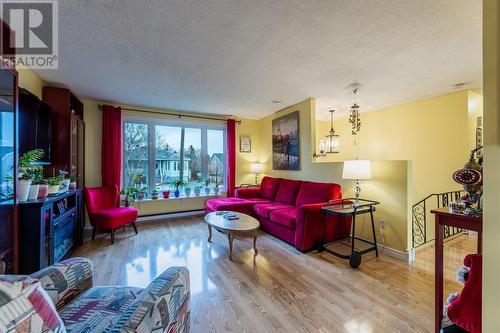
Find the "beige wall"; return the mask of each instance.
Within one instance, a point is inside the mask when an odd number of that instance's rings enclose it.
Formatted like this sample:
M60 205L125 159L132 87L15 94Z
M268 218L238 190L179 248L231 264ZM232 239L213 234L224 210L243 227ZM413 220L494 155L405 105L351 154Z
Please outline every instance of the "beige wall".
M432 193L436 193L459 189L459 185L452 180L451 174L464 165L473 146L474 138L472 132L476 130L468 128L476 120L472 118L482 113L482 96L472 91L462 91L420 101L396 106L377 111L361 114L362 126L357 139L357 145L354 147L350 125L346 116L335 121L334 128L341 138L341 152L317 161L340 161L356 157L378 160L409 160L413 162L413 196L415 201L419 201ZM316 132L317 136L317 142L328 133L330 126L330 121L320 121ZM469 94L475 103L470 113L468 108Z
M272 176L294 179L301 179L314 181L339 183L342 187L344 197L352 197L354 193L354 182L343 180L341 176L343 164L338 162L332 163L315 163L312 158L316 125L315 116L315 100L311 98L302 102L284 109L277 113L259 120L242 122L238 130L242 133L252 133L252 141L257 143L259 147L257 154L247 160L257 161L265 164L264 174ZM363 196L382 202L375 215L377 226L380 219L386 220L383 234L384 242L381 244L400 251L406 251L408 242L407 233L408 206L411 201L411 190L411 184L408 180L411 176L411 164L406 161L373 161L372 165L373 171L373 179L362 182ZM300 111L300 137L301 171L282 171L272 170L272 149L271 140L273 119L294 111ZM369 237L370 228L368 217L362 221L358 229L363 236ZM239 166L239 171L244 174L246 166ZM248 164L244 157L240 156L238 160ZM252 174L245 177L253 177Z
M500 325L500 308L499 287L500 266L499 262L500 254L499 242L500 238L500 175L499 170L500 162L499 97L499 66L500 56L498 50L498 44L500 36L499 31L500 6L497 0L484 0L483 51L484 93L485 147L484 183L484 210L483 251L484 255L483 270L484 281L483 286L483 332L487 333L498 332Z

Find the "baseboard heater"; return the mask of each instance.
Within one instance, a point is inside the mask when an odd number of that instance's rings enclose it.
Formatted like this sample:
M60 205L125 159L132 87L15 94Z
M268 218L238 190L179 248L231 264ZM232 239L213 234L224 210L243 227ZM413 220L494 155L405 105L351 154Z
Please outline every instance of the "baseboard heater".
M186 211L169 213L161 214L146 215L140 216L138 217L137 222L142 223L155 222L161 220L177 219L185 217L190 217L202 215L206 212L203 210L193 210L191 211Z

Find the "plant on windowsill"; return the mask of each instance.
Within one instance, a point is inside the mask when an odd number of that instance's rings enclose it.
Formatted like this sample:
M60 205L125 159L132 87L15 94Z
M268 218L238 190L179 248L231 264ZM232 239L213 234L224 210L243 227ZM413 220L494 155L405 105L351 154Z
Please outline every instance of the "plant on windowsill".
M194 189L194 193L196 197L199 197L201 193L201 186L195 186Z
M37 199L39 195L40 187L44 183L43 174L43 169L40 165L36 170L37 170L36 174L35 174L31 184L29 193L28 198L28 200L35 200Z
M202 181L203 185L204 183L205 189L205 195L207 195L207 197L210 193L210 184L212 184L212 180L208 178Z
M77 178L76 176L72 176L70 177L69 190L75 190L77 187Z
M131 193L130 189L125 190L124 187L120 192L120 207L129 207L130 205L130 201Z
M62 179L59 191L59 193L64 193L68 191L71 180L69 174L69 172L65 170L59 170L59 173L61 177L62 175Z
M135 174L133 178L134 183L137 185L141 185L143 181L144 175L144 173L142 172L139 172L135 173Z
M48 194L48 182L46 179L42 179L39 185L38 198L40 200L44 200L47 198Z
M184 192L185 192L185 196L188 197L190 197L191 193L191 189L192 191L191 187L185 187Z
M184 187L187 183L184 180L180 179L176 179L178 180L173 180L169 183L170 187L175 189L175 190L174 194L175 198L179 198L180 194L180 188Z
M138 201L142 201L146 197L147 191L147 186L142 186L144 187L140 187L136 188L136 200Z
M152 189L151 193L151 197L153 200L157 200L159 197L159 192L157 188L156 187Z

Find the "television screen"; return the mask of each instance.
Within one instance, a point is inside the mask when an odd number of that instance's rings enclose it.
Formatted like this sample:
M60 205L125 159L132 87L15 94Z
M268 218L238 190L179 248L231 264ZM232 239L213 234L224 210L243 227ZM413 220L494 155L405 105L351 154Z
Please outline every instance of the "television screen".
M19 154L21 155L29 150L40 149L44 151L44 156L37 164L50 165L51 157L51 116L52 110L50 106L42 101L36 96L24 89L20 89L19 94Z

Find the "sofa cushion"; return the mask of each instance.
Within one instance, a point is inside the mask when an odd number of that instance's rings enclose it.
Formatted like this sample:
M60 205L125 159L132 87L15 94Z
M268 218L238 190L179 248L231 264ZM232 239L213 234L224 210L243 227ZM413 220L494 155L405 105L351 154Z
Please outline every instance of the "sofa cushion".
M242 213L246 214L250 214L254 205L261 203L271 203L271 201L266 199L260 198L245 199L243 198L220 198L207 200L206 205L206 212L221 211L233 211Z
M121 317L126 313L128 308L137 298L144 289L129 287L94 287L82 294L73 301L61 309L60 315L66 326L67 332L74 332L99 333L111 330Z
M53 332L62 333L66 332L64 325L50 297L42 287L40 281L27 276L0 276L0 332L19 332L42 333L51 333Z
M296 218L298 210L298 207L289 207L291 208L275 210L270 213L270 218L272 222L278 223L284 226L294 229L296 224Z
M313 182L303 181L300 188L296 201L296 206L299 207L306 204L322 203L326 202L330 200L337 199L341 197L340 185L331 183L319 183Z
M97 213L93 214L91 221L97 225L101 228L113 229L132 222L136 222L138 215L138 210L134 208L130 207L120 207L118 208L114 208L102 210Z
M276 196L276 201L281 203L293 205L295 204L296 199L301 183L301 181L294 180L282 179L278 190Z
M267 176L262 179L260 186L260 196L263 198L274 201L276 194L277 191L280 184L281 180L280 178L276 178L268 177Z
M273 203L257 204L253 207L253 211L259 216L267 218L269 218L272 211L280 209L294 208L292 207L295 207L290 205L274 202Z

